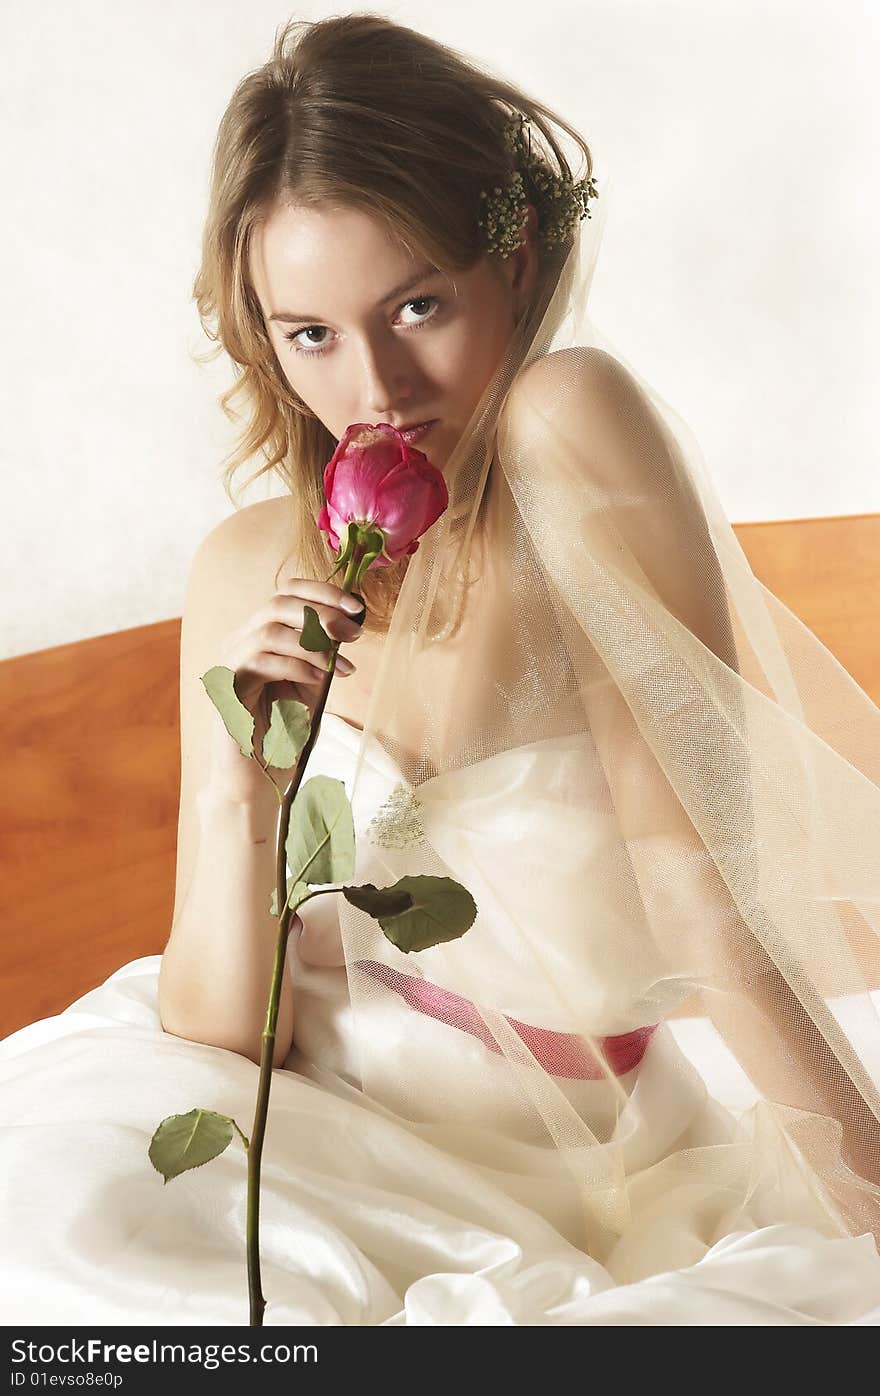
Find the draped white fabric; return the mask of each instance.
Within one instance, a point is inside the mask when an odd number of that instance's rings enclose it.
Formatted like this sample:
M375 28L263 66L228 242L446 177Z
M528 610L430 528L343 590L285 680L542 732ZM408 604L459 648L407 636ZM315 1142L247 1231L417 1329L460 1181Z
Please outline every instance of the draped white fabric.
M323 1325L852 1325L880 1323L880 1260L871 1234L842 1236L758 1095L709 1023L691 1018L661 1021L636 1068L617 1077L613 1118L604 1119L608 1081L555 1078L578 1118L612 1129L626 1166L629 1215L603 1264L581 1248L583 1198L558 1152L519 1132L520 1102L509 1099L509 1135L481 1129L481 1099L473 1094L470 1113L418 1122L365 1095L359 1085L358 1034L386 1046L389 1061L411 1047L377 995L374 1020L354 1026L339 938L337 894L304 905L302 935L289 941L296 988L294 1048L273 1079L263 1163L261 1230L265 1323ZM246 1158L235 1141L220 1157L165 1184L146 1156L152 1133L165 1116L202 1106L233 1116L249 1134L259 1069L247 1058L165 1034L157 1013L158 955L133 961L58 1016L34 1023L0 1042L0 1297L4 1323L245 1324L248 1312L245 1255ZM594 835L586 846L568 847L551 906L537 898L525 911L564 930L577 904L581 923L596 926L595 961L603 973L577 983L598 1028L617 1034L674 1004L680 987L631 947L610 885L586 876L584 862L601 856L608 818L588 744L572 736L505 753L489 770L471 766L420 786L420 818L503 935L506 860L523 860L516 836L520 808L541 820L541 790L569 779L596 782ZM424 1013L410 1013L417 1051L442 1053L450 1077L473 1070L497 1123L513 1088L506 1060L466 1031ZM400 770L378 743L369 743L353 803L359 862L355 883L378 852L368 833L376 809L400 782ZM323 773L351 784L362 735L339 718L325 714L306 777ZM550 1029L566 1029L548 985L523 1000L515 976L497 989L504 1012ZM484 840L476 861L463 834L470 827ZM540 831L556 848L566 832L553 824Z

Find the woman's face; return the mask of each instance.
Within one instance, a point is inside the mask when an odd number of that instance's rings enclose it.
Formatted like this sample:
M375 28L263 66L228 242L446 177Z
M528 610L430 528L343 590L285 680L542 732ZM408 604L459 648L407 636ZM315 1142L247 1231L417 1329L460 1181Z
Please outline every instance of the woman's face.
M414 444L440 469L448 458L507 347L516 318L532 294L537 267L531 210L524 247L506 260L484 256L471 271L457 273L453 281L393 243L378 221L362 211L343 209L318 210L289 207L277 209L252 237L249 270L271 341L286 381L338 441L350 424L384 422L399 428L436 419L436 425Z

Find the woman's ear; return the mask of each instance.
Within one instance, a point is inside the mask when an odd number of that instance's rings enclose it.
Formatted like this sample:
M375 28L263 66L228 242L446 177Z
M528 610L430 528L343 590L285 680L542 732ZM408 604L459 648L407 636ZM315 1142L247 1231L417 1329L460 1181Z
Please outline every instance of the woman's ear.
M535 288L538 272L538 248L537 241L538 221L537 212L533 204L528 203L525 207L522 229L522 241L519 247L502 263L507 267L514 304L515 315L517 319L525 312L531 300Z

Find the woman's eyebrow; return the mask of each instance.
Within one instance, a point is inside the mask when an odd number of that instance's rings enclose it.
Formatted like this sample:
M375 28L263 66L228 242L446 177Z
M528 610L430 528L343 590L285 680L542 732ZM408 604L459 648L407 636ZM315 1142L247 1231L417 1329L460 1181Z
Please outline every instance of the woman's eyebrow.
M411 275L401 284L392 289L376 303L381 306L391 300L400 296L428 276L436 273L438 268L426 262ZM287 311L280 311L270 315L269 320L274 321L292 322L299 321L309 321L320 322L321 316L309 313L298 313Z

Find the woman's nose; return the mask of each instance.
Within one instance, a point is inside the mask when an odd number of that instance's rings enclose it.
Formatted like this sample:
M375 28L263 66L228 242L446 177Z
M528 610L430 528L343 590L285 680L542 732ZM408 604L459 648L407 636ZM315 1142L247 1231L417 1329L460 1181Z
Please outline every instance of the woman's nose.
M363 357L363 401L370 405L374 417L383 418L389 415L405 415L405 405L412 395L412 375L410 365L404 356L406 351L395 345L385 346L365 346Z

